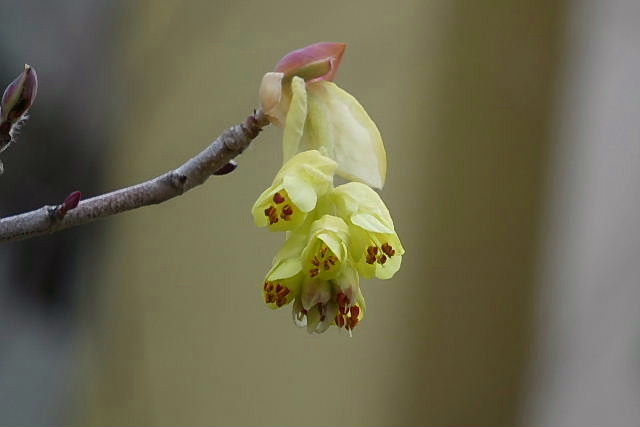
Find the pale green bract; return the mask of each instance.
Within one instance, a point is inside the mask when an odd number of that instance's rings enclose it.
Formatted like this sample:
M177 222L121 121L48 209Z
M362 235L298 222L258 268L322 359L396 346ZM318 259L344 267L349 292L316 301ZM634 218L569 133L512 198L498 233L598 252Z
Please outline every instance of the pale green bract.
M332 82L318 81L307 83L300 77L295 76L289 85L282 89L282 73L267 73L261 87L261 94L269 94L263 95L262 104L272 106L268 110L274 118L274 124L284 124L283 155L285 162L297 152L312 149L318 150L338 163L337 174L347 179L360 181L375 188L383 188L386 176L386 153L379 130L362 106L355 98ZM286 113L281 112L286 108Z

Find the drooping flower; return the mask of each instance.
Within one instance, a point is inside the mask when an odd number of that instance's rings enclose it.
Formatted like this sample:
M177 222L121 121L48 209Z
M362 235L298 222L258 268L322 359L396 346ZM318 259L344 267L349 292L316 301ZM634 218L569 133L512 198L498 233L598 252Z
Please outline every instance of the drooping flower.
M273 309L281 307L291 302L299 293L303 278L302 267L302 262L300 254L306 244L307 238L307 233L293 232L289 237L274 259L273 266L266 275L263 287L263 291L265 303Z
M309 239L302 253L304 274L311 279L316 279L327 280L335 278L341 273L348 255L348 246L349 240L347 224L340 218L330 215L324 215L312 224L309 233Z
M399 270L404 249L395 231L392 219L386 206L377 193L366 185L354 181L335 188L333 195L337 214L345 220L349 226L350 234L350 250L358 271L366 278L376 277L382 279L389 279Z
M320 43L292 52L282 59L274 72L265 74L260 89L260 96L263 109L273 123L284 127L283 152L285 161L295 153L302 150L317 149L338 163L337 174L347 179L360 181L376 188L382 188L386 175L386 155L382 139L376 125L356 99L332 82L340 63L346 45L337 43Z
M274 259L273 266L266 276L263 287L265 303L272 308L279 308L295 300L292 309L294 323L301 327L306 327L309 333L322 333L333 324L350 332L364 316L365 304L359 285L358 274L351 261L348 250L349 244L348 225L340 218L325 214L305 229L292 232L287 240Z
M338 276L330 280L324 280L317 278L305 278L302 283L300 294L296 299L292 307L292 315L295 324L300 327L306 327L309 333L321 333L327 330L330 326L334 325L345 330L350 334L363 318L366 307L359 285L358 273L351 265L347 265Z
M315 208L319 197L323 196L332 188L334 172L337 164L314 149L296 155L284 164L274 179L272 185L259 196L252 209L255 224L260 227L268 226L271 231L289 231L294 230L302 225L311 211Z
M273 266L266 276L264 286L265 302L275 308L288 304L298 294L300 287L305 280L323 282L337 277L341 274L348 257L348 227L342 219L334 216L326 215L313 222L308 228L296 230L290 234L287 240L274 259ZM309 294L307 286L306 294Z

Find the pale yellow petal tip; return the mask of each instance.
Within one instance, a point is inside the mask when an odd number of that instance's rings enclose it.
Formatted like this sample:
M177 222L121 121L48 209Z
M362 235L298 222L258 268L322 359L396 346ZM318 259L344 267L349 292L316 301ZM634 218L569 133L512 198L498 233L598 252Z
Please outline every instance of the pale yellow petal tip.
M263 77L259 90L259 97L261 106L270 121L278 126L283 126L286 115L286 111L282 111L281 105L283 96L282 95L282 81L284 74L279 72L268 72Z

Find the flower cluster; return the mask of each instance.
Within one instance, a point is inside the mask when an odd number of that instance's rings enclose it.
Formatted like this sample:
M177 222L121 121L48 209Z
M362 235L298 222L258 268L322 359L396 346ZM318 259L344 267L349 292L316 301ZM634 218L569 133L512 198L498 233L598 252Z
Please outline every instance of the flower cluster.
M287 232L287 240L274 258L272 267L265 277L263 291L266 304L272 308L279 308L292 302L294 323L312 333L320 333L334 325L350 333L363 318L366 308L359 282L359 277L389 279L399 270L404 251L387 208L377 193L370 187L379 188L383 187L386 171L386 156L379 130L357 100L332 82L346 46L338 43L319 43L290 53L279 62L274 73L266 73L259 91L263 109L273 123L284 128L283 146L284 164L269 187L258 198L251 211L256 225L270 230ZM334 188L333 179L335 174L354 181Z

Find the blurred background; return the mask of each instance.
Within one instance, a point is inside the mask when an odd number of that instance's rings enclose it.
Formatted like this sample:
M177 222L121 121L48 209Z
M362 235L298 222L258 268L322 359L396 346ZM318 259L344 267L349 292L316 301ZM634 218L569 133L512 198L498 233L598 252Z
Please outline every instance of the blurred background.
M17 143L2 154L6 173L0 177L0 216L59 202L74 189L90 196L148 179L182 163L256 108L259 80L286 52L319 41L341 41L349 44L336 82L358 98L381 129L388 153L389 175L383 193L406 249L401 271L391 280L362 282L369 310L351 339L332 329L320 336L310 336L292 324L289 307L273 312L262 301L260 284L283 237L254 228L249 208L279 168L281 130L268 127L243 156L235 173L215 178L178 199L49 236L0 245L0 425L174 425L640 425L640 192L640 88L640 3L629 1L400 1L359 0L307 3L288 1L0 1L0 85L5 86L29 63L38 71L40 86L37 100Z

